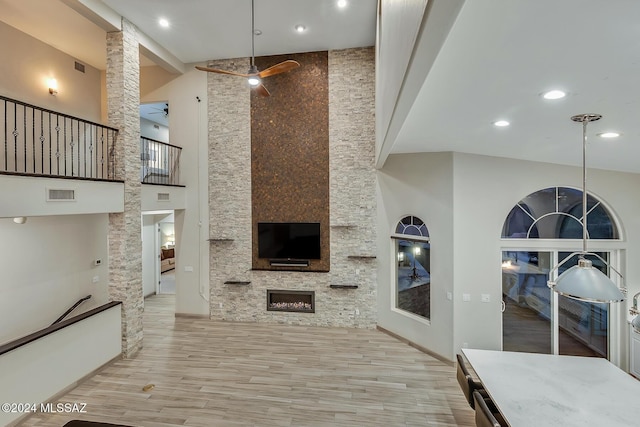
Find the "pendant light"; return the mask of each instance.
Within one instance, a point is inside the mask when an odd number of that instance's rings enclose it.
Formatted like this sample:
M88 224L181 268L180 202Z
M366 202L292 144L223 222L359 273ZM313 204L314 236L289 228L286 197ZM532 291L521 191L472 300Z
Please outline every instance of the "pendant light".
M582 251L572 253L550 271L548 285L552 290L561 295L582 301L596 303L605 303L620 302L624 300L623 291L606 275L592 265L592 260L586 259L587 255L598 259L623 279L620 273L597 254L587 252L587 200L586 177L586 138L587 124L592 121L597 121L603 117L598 114L581 114L570 117L572 121L583 123L583 154L582 159L583 197L582 203L583 211L582 221L583 231L583 244ZM551 280L552 274L575 255L578 255L578 263L561 274L555 281Z
M633 303L632 307L629 311L630 314L635 316L631 323L631 325L635 332L640 333L640 311L638 308L638 299L640 296L640 291L633 296Z

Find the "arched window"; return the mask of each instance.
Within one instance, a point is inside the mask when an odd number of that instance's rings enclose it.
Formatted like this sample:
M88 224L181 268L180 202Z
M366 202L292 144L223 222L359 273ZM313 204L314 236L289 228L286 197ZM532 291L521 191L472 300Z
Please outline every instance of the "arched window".
M415 216L407 216L399 221L395 229L395 234L391 236L395 243L395 256L394 261L397 267L396 282L396 297L395 308L429 319L430 317L430 243L428 229L422 220Z
M502 266L503 320L503 350L566 354L608 357L609 309L607 304L586 303L558 295L557 303L553 303L553 294L547 285L552 268L582 246L574 242L568 242L564 239L582 240L583 234L583 192L578 189L563 187L551 187L534 192L521 200L511 209L504 222L501 235L503 239ZM594 196L587 194L587 239L610 240L620 239L617 223L609 210ZM596 257L587 255L595 267L608 274L608 267ZM596 251L598 256L609 261L617 250ZM558 275L578 262L571 258L556 271ZM509 241L509 239L546 239L547 243L527 244L524 240ZM559 337L557 342L551 339L554 332ZM557 319L557 323L552 324L552 319ZM607 248L614 248L610 243Z
M536 192L529 195L516 204L509 213L503 225L502 238L532 238L555 239L582 239L582 191L577 189L562 187L551 187ZM593 196L587 194L587 236L592 239L618 239L619 235L616 225L607 209Z

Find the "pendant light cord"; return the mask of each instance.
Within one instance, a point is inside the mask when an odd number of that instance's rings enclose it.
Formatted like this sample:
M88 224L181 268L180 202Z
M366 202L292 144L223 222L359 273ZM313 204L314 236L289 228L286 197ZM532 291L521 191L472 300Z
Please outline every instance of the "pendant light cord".
M252 0L251 3L251 18L252 24L251 22L252 30L251 38L252 42L252 50L251 63L251 67L255 67L255 62L254 43L255 35L254 14L254 0Z
M586 155L587 127L588 119L585 117L582 122L583 124L583 141L582 170L583 192L583 252L586 253L587 251L587 207L586 174Z

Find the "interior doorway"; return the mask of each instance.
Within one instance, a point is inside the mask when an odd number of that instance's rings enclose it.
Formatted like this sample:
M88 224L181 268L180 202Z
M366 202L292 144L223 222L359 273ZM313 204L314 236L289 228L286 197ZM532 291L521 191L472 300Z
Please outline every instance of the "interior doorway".
M154 211L144 212L142 216L142 284L144 297L161 294L176 294L176 279L175 275L176 259L176 240L173 209L164 211Z

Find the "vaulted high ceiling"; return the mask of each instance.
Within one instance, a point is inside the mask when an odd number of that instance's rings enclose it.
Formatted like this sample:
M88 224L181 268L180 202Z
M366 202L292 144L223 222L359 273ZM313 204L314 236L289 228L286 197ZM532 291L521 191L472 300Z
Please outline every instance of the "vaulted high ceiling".
M563 164L579 165L581 161L581 126L571 121L570 116L581 113L601 113L605 118L589 125L588 166L607 169L640 172L640 125L637 117L640 110L640 86L636 81L640 72L640 3L636 0L429 0L427 15L439 4L454 2L461 5L454 22L419 85L411 88L408 114L397 118L398 128L384 142L388 153L406 153L431 151L456 151ZM182 63L203 62L209 59L250 56L251 50L251 1L245 0L0 0L0 19L97 68L104 68L104 29L90 22L70 7L107 8L131 21L156 43ZM256 56L373 45L376 41L377 0L349 0L346 9L337 8L336 0L255 0L255 27L263 32L254 39ZM557 100L545 100L540 94L552 89L564 90L567 96ZM428 40L434 24L425 18L419 39ZM606 139L595 136L606 131L622 133L618 138ZM415 68L424 52L414 51L410 62ZM157 24L162 16L171 23L166 30ZM383 5L399 6L410 3L382 0ZM511 125L499 128L492 124L498 120L507 120ZM293 27L299 24L306 26L307 32L297 33Z

